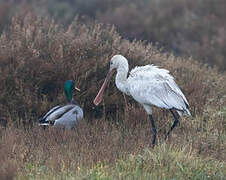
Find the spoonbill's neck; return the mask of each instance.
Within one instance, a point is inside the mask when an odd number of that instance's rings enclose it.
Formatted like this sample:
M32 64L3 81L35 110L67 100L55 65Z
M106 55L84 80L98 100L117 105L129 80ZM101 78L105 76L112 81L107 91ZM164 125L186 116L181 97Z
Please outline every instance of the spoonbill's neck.
M125 67L121 67L117 68L117 72L115 80L116 85L118 89L124 93L128 94L127 91L127 78L128 70L128 66L123 66Z

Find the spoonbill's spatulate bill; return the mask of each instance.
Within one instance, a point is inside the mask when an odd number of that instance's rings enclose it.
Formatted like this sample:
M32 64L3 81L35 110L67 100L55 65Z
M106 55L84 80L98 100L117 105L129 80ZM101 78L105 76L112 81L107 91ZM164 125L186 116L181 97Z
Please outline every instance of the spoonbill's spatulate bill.
M143 105L144 108L148 114L152 125L153 137L153 145L155 144L156 138L156 130L154 121L152 115L152 111L151 106L155 106L167 109L171 112L174 118L174 122L172 126L166 135L166 138L177 124L179 122L177 117L173 111L174 109L180 116L185 115L191 115L189 109L189 104L187 100L182 92L175 82L173 78L166 69L161 69L156 66L152 65L148 65L139 67L132 69L128 78L127 77L128 72L129 68L127 59L121 55L116 55L111 58L110 64L110 68L106 78L98 94L94 100L94 104L97 105L102 101L103 97L104 91L109 81L115 70L117 71L115 80L117 88L124 93L128 95L133 97L136 101Z
M39 120L39 125L45 126L48 125L59 126L67 128L65 129L70 129L74 127L77 123L77 122L83 118L83 111L81 107L79 106L75 100L73 100L72 95L73 91L76 90L80 91L79 89L75 87L75 84L73 80L67 80L64 85L64 89L65 95L67 99L68 103L65 105L59 105L54 107L47 112L44 116L44 117Z

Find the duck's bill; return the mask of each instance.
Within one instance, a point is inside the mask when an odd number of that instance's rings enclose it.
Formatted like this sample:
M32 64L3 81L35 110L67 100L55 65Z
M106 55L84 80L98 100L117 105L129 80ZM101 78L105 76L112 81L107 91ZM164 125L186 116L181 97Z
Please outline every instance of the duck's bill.
M79 88L75 87L74 86L75 90L76 90L80 92L81 90Z
M96 106L100 104L103 98L103 96L105 89L109 82L112 75L113 75L114 71L115 70L110 70L108 73L102 86L98 93L93 102Z

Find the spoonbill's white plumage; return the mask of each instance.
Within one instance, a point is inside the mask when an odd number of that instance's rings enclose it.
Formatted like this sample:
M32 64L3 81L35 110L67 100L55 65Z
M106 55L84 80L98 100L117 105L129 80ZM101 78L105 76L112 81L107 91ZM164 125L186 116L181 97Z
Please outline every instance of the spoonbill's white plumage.
M111 58L110 64L110 68L106 78L98 94L94 100L94 104L97 105L100 103L103 97L104 89L106 88L107 84L116 69L117 72L115 80L116 85L119 90L128 95L133 97L136 101L143 105L144 108L148 114L152 125L153 135L154 135L152 144L155 144L156 134L156 130L154 122L152 116L152 111L151 106L155 106L167 109L169 109L172 114L174 118L174 122L172 126L166 136L166 138L169 134L177 124L179 122L178 119L172 110L176 110L180 116L185 115L191 115L189 109L189 104L186 98L180 89L175 82L173 77L170 75L168 70L159 68L153 65L148 65L134 68L130 73L129 77L127 78L129 68L127 59L121 55L116 55Z

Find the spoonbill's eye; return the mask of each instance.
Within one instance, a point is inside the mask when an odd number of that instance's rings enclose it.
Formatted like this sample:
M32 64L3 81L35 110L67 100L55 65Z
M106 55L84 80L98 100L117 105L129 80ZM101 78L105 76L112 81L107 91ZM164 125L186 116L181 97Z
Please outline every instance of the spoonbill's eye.
M114 62L110 62L110 65L114 64L112 63Z

